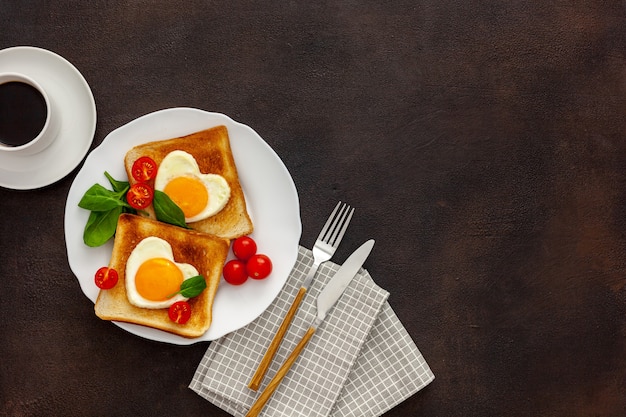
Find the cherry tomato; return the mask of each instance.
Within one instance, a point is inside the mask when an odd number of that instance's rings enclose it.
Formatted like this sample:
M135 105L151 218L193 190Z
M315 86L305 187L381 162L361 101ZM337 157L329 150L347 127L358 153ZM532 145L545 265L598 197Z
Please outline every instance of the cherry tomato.
M111 289L117 284L118 280L118 274L116 270L112 268L106 267L100 267L96 273L94 279L97 287L103 289Z
M137 183L132 185L127 193L126 198L128 202L133 208L138 209L143 209L149 206L152 202L154 194L152 187L145 183Z
M268 256L261 254L255 254L247 261L246 265L246 269L249 276L254 279L264 279L271 273L272 269L272 263Z
M184 324L190 319L191 313L191 308L190 304L186 301L178 301L171 305L168 310L169 319L178 324Z
M243 261L247 261L250 257L256 254L257 248L256 242L251 238L247 236L243 236L236 239L233 243L232 249L235 256L239 259Z
M246 268L246 264L242 261L237 259L233 259L226 263L223 269L223 274L224 278L229 284L234 285L241 285L247 280L248 276Z
M133 164L131 172L134 179L139 182L145 182L155 178L157 171L157 165L155 161L151 158L147 156L142 156L136 160Z

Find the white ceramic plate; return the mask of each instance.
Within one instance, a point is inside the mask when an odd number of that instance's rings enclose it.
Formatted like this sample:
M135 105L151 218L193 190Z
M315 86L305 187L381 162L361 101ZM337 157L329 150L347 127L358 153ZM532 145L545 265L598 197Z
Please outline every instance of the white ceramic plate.
M44 49L24 46L5 49L0 51L0 72L20 72L36 80L46 91L60 113L60 129L56 140L48 147L41 152L30 156L18 156L11 154L0 154L0 186L7 188L24 190L44 187L61 179L77 167L87 153L93 140L96 124L96 113L95 102L89 86L78 70L70 63L59 55Z
M271 275L265 280L249 280L241 286L231 286L222 279L214 302L212 326L201 338L189 339L151 328L126 323L114 322L120 327L138 336L157 341L183 345L203 341L214 340L251 322L265 310L279 293L295 263L301 234L301 225L297 192L291 176L278 156L254 130L223 115L190 108L172 108L145 115L111 132L96 149L89 154L71 187L67 198L65 216L65 234L69 264L80 283L81 289L90 300L95 302L99 290L92 280L98 267L109 264L113 241L97 248L88 247L83 242L82 235L89 213L77 205L86 190L96 182L111 188L102 172L107 171L116 179L127 179L123 164L124 154L133 146L150 141L181 136L218 125L225 125L228 129L233 153L251 217L255 228L252 236L257 243L260 252L267 254L272 259L274 268Z

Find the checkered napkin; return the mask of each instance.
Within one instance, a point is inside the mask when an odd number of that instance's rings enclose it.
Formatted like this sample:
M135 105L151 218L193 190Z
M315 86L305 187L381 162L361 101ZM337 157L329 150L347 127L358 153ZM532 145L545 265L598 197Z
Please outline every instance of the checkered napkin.
M423 388L435 378L418 349L387 302L389 293L377 286L367 272L361 269L337 303L331 310L262 411L261 417L321 416L326 417L379 416ZM304 334L316 316L315 299L340 266L329 262L323 263L291 324L258 392L250 390L247 386L269 344L297 293L312 262L312 252L300 246L297 261L280 294L263 314L250 324L211 343L195 373L189 387L203 397L236 417L243 417Z

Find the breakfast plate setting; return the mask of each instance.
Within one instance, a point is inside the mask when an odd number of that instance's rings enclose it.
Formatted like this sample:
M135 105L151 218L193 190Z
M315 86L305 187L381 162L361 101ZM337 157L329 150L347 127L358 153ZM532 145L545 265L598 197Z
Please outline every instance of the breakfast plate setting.
M290 416L305 409L308 416L344 416L358 410L361 416L378 416L428 385L435 378L417 347L387 302L389 293L377 285L362 265L374 246L373 238L364 243L340 266L330 261L349 225L355 209L340 201L323 227L312 251L299 245L302 230L298 196L293 180L279 157L254 130L222 114L191 108L171 108L144 115L113 131L89 154L70 187L65 208L65 235L69 264L87 298L95 303L95 314L141 338L177 345L185 345L212 340L188 387L217 406L236 416ZM102 311L116 293L132 291L139 278L138 267L130 260L144 243L157 244L159 233L170 237L186 235L186 229L167 225L155 226L158 222L127 214L119 215L115 237L102 245L86 245L83 234L91 212L78 206L86 192L94 186L115 186L110 177L124 181L130 176L125 158L140 159L155 146L175 137L176 146L182 146L181 137L188 140L227 130L228 136L247 210L255 229L249 235L272 261L273 269L266 279L250 279L236 286L221 268L227 261L236 259L233 249L219 261L219 285L207 284L215 289L210 327L191 337L145 325L124 321L124 315L104 317ZM116 270L126 264L125 290L118 285L109 290L100 290L94 280L94 272L111 264ZM204 248L214 236L192 233L193 248ZM127 261L120 257L118 246L134 248ZM159 174L166 164L163 157L156 175L155 190ZM189 246L182 251L188 255L199 252ZM192 142L202 144L201 149L209 148L207 142ZM181 151L166 150L168 157ZM179 247L190 244L178 239ZM141 259L152 259L151 255L141 255ZM199 262L209 258L201 254Z
M106 187L108 183L104 170L116 179L127 179L127 174L124 167L124 156L132 147L149 142L179 137L220 125L227 126L230 143L248 210L255 229L250 236L272 261L273 267L270 277L263 280L249 280L241 285L231 285L222 278L216 294L213 306L213 320L208 331L198 338L188 338L145 326L115 321L116 325L140 337L161 342L184 345L217 339L246 325L262 314L279 293L296 261L301 230L298 196L291 176L278 156L253 129L235 121L225 115L192 108L169 108L142 116L108 134L100 145L89 154L71 186L67 198L65 212L65 234L68 260L85 296L95 303L99 290L94 281L94 274L101 267L109 264L113 247L112 240L99 247L88 247L83 240L83 232L90 212L79 207L78 203L89 188L96 183Z

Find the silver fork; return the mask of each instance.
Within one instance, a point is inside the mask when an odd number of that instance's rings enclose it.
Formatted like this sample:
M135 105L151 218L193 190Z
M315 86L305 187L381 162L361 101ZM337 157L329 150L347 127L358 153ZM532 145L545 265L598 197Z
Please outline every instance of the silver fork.
M300 289L261 361L248 386L252 390L257 391L280 344L304 296L311 284L320 264L331 259L341 241L353 215L355 209L340 201L333 210L323 227L313 247L313 254L314 260Z

